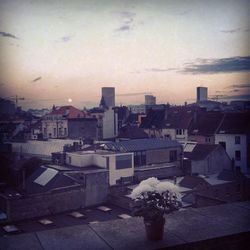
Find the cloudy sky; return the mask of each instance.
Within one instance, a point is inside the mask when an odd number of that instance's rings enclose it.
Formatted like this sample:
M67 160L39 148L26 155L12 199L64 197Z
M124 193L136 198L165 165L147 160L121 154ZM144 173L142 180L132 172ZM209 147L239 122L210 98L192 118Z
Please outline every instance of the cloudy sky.
M194 101L197 86L208 86L210 97L224 97L235 96L248 98L250 90L250 1L221 0L199 1L193 0L165 1L93 0L49 0L0 0L0 48L1 52L0 63L0 89L1 97L10 97L16 95L27 99L19 103L25 108L32 107L36 108L67 104L69 99L73 100L71 104L78 107L98 105L101 93L101 86L112 86L116 88L116 104L138 104L144 102L144 94L152 94L156 96L158 103L164 103L181 104Z

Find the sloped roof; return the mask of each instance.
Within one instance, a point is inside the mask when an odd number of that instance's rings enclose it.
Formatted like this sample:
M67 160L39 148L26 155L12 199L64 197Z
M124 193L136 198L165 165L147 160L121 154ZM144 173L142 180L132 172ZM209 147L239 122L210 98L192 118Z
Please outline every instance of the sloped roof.
M198 113L196 118L192 123L190 128L189 129L189 134L202 135L206 136L215 134L215 133L223 118L224 114L217 112L200 112L202 113Z
M61 115L67 118L82 118L86 116L88 114L86 114L82 111L81 111L78 109L74 107L69 105L70 106L64 106L58 107L54 109L48 114L45 116L50 115Z
M140 128L148 129L149 128L162 128L162 127L164 123L165 114L165 110L150 110L146 117L142 120L142 122L140 126Z
M245 133L250 131L250 113L248 112L244 112L246 113L226 113L223 120L221 124L217 130L217 134L245 134Z
M204 159L212 152L221 145L205 144L196 144L196 145L192 151L190 152L184 152L184 157L189 158L191 160L202 160Z
M46 180L45 181L46 185L41 185L35 182L39 177L42 177L43 179L43 173L45 176L45 170L46 172L48 168L49 170L52 169L45 166L41 166L37 168L37 169L31 176L27 178L26 183L26 192L29 194L40 193L47 192L53 189L63 187L71 186L76 184L71 178L58 171L54 170L55 171L56 171L55 175L46 183Z
M186 129L189 127L193 118L193 112L192 110L185 107L172 107L172 108L161 110L150 110L146 117L143 120L140 127L146 129L156 128L157 129L163 128Z
M189 109L183 108L178 108L180 109L175 108L173 109L171 109L167 114L167 115L164 126L166 128L171 128L188 129L188 128L190 125L193 118L193 111Z
M205 183L204 179L198 176L185 176L179 183L180 186L188 188L193 189L201 183Z
M116 151L129 152L143 151L157 149L168 148L177 147L181 147L181 145L176 141L171 140L167 139L152 138L148 138L146 139L138 139L126 141L118 142L113 142L105 143L107 149Z
M116 137L121 138L137 139L148 138L148 135L142 130L144 129L141 129L136 126L131 126L127 125L129 126L122 127L118 136Z

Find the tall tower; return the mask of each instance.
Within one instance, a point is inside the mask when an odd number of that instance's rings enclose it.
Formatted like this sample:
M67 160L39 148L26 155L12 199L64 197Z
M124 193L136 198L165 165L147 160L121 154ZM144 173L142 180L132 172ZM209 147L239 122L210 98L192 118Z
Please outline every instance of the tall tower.
M113 87L102 87L102 99L106 106L107 107L114 107L115 105L115 88Z
M156 105L156 97L152 95L145 95L145 103L146 107L148 105Z
M208 100L207 99L207 95L208 91L207 87L197 87L197 102L204 101Z

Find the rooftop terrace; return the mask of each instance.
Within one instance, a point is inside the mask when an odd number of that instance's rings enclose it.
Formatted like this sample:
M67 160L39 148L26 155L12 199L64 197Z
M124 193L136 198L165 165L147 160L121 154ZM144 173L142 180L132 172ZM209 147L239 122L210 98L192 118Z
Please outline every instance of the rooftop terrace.
M27 233L16 235L5 235L0 238L0 249L62 249L125 249L207 249L246 249L250 242L250 201L245 202L226 204L196 209L192 208L180 211L167 215L166 219L164 240L156 242L151 242L145 239L145 231L143 222L141 218L136 218L122 219L82 225L71 226L42 231Z

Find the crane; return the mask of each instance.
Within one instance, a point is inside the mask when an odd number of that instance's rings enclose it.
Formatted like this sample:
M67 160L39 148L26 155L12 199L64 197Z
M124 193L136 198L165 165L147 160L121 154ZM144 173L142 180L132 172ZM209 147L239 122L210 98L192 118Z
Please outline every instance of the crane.
M14 99L15 101L16 107L18 107L18 101L21 100L25 100L25 98L23 97L18 97L18 95L14 95L16 96L7 97L6 99Z

